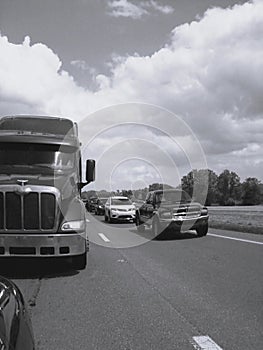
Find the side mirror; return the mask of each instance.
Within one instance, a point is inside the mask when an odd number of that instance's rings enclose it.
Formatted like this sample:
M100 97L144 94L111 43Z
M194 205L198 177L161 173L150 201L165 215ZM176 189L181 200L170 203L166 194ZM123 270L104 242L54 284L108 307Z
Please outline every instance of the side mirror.
M86 179L87 183L93 182L95 179L95 160L89 159L86 162Z

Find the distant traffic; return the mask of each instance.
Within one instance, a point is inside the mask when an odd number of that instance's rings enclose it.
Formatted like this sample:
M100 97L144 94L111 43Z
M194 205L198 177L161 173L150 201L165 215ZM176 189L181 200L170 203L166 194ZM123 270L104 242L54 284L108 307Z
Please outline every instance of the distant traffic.
M194 229L199 237L207 235L208 229L208 209L197 202L193 202L189 196L185 191L177 189L168 189L162 190L149 191L144 202L140 201L134 202L127 196L122 195L106 197L100 197L92 196L87 199L82 199L85 203L86 209L90 212L94 212L95 215L104 215L104 220L106 223L123 222L135 223L138 232L143 233L146 227L151 228L154 239L164 235L167 231L178 232L182 232Z

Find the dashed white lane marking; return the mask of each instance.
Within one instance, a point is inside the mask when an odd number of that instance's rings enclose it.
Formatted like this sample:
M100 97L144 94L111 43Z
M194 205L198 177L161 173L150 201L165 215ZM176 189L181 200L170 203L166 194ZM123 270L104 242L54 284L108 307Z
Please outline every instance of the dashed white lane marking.
M110 240L102 233L98 233L99 236L106 242L110 242Z
M88 219L86 219L86 222L90 222L90 220Z
M192 338L194 339L195 344L193 344L193 345L196 350L224 350L216 344L209 336L196 336Z
M225 236L214 234L208 233L207 235L216 237L221 238L233 240L249 243L260 245L263 245L263 242L255 241L248 240L244 239L235 238L233 237Z

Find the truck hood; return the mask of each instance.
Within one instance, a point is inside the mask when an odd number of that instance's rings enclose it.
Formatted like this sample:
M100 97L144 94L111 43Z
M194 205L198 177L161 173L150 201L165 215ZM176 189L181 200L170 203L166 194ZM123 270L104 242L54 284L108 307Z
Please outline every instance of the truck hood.
M48 186L55 187L61 191L59 192L64 192L66 188L73 188L72 183L71 185L72 179L74 182L74 177L69 175L70 174L56 176L44 175L39 174L33 175L17 174L13 175L1 174L0 177L0 184L3 185L18 185L20 184L18 180L27 180L26 186L34 185L41 186Z

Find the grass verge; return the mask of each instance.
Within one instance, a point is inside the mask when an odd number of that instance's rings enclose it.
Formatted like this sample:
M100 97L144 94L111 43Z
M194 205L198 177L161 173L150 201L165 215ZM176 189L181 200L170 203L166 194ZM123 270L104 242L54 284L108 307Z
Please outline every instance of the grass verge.
M259 234L263 234L263 206L245 207L208 207L209 213L209 226L212 228L231 230L250 233Z

